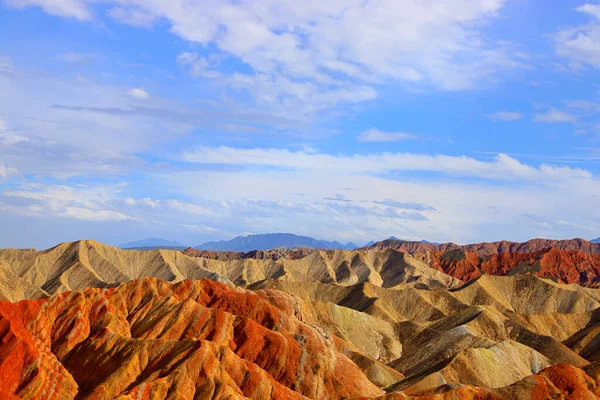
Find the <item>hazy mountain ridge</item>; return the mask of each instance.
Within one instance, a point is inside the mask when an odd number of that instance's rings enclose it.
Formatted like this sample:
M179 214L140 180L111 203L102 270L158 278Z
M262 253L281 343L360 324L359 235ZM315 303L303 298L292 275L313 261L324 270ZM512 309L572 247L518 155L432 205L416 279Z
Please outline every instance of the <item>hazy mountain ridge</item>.
M171 241L159 238L147 238L122 244L116 247L123 249L129 249L152 248L185 248L189 247L189 246L176 241Z
M339 249L352 250L358 247L352 243L342 244L336 241L331 242L314 238L287 233L269 233L267 234L260 234L236 237L230 240L224 240L216 242L207 242L193 248L200 250L225 251L247 252L255 250L270 250L278 248L302 248L325 249Z

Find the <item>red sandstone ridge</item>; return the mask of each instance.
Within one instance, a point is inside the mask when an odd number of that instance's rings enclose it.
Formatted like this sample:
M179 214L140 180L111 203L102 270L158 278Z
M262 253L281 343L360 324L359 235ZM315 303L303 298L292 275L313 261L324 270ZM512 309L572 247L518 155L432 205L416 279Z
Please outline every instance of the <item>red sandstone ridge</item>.
M374 244L368 247L370 249L383 249L390 248L411 254L435 251L440 251L444 252L458 250L463 250L473 252L479 255L487 255L505 253L528 253L553 248L561 250L573 251L580 250L589 254L596 254L600 253L600 243L594 243L580 238L568 240L534 239L524 242L514 242L506 241L488 242L464 245L459 245L452 243L435 244L423 242L404 241L396 240L385 240Z
M64 293L51 299L22 301L18 303L0 302L0 399L162 399L167 398L190 399L331 399L381 396L384 392L371 383L353 362L336 350L335 340L322 330L301 322L297 317L297 300L290 295L273 290L245 291L208 280L190 281L170 284L155 278L144 278L109 289L89 289Z
M473 252L461 250L446 252L436 251L428 254L427 261L431 267L466 282L475 279L483 273L499 276L513 275L531 273L544 278L549 278L561 283L576 283L583 286L594 287L600 287L600 254L589 254L580 250L574 251L550 248L543 250L526 253L503 253L486 256L480 256Z

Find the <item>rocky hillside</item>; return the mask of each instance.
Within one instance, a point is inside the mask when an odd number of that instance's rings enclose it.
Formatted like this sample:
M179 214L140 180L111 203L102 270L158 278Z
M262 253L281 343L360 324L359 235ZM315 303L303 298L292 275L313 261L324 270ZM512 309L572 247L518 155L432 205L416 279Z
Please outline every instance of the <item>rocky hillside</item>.
M383 394L340 349L345 347L343 342L317 327L304 323L299 319L295 299L289 295L267 291L255 293L237 290L209 280L191 281L169 284L154 278L145 278L109 290L91 289L73 292L47 300L0 304L0 394L2 398L55 399L136 399L145 398L216 399L250 398L257 399L334 399L378 396Z
M369 282L378 286L391 287L408 282L412 285L424 285L428 287L455 287L462 282L430 267L425 263L412 256L392 250L380 251L364 251L322 250L310 252L304 257L297 259L273 259L238 258L222 261L215 257L191 257L179 251L171 250L155 250L147 251L118 249L95 241L66 242L45 251L6 249L0 251L0 299L15 301L25 298L38 298L70 290L88 287L104 287L148 276L175 282L185 279L195 279L208 278L243 286L268 278L303 282L312 281L350 285L361 282Z
M414 255L425 262L431 267L443 272L463 281L468 282L483 274L502 276L513 275L533 274L540 277L552 279L561 283L576 283L583 286L594 287L600 286L600 253L587 253L581 250L561 250L557 248L547 248L547 249L531 252L502 253L485 256L480 256L473 252L465 250L459 250L443 252L437 251L425 254Z
M555 248L534 252L492 254L486 258L465 250L408 254L393 249L348 251L310 251L297 257L271 257L275 252L222 256L212 252L191 256L175 251L144 251L122 250L91 241L62 244L44 251L6 249L0 251L1 295L8 300L30 299L14 303L0 300L0 399L172 399L236 399L406 399L446 399L595 398L600 395L600 289L565 283L572 277L595 273L597 254ZM539 276L541 271L556 272L550 279Z
M469 251L481 256L505 253L528 253L555 248L560 250L573 251L581 250L586 253L593 254L600 253L600 243L591 242L583 239L560 240L540 239L534 239L524 242L512 242L508 241L488 242L464 245L459 245L452 243L435 244L421 241L419 242L389 239L383 241L377 242L365 248L372 249L386 249L391 248L402 252L406 252L411 254L418 253L425 253L434 251L445 252L459 250Z

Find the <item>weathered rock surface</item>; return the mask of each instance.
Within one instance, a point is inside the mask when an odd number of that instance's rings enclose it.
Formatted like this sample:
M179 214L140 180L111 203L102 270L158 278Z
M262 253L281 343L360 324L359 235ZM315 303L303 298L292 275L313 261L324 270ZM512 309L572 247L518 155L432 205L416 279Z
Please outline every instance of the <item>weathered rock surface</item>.
M89 240L62 244L46 251L0 249L0 297L17 303L0 302L0 399L194 399L407 398L444 399L597 398L598 380L600 358L600 289L594 289L597 254L553 248L531 252L500 253L483 257L466 249L410 255L393 249L348 251L322 250L296 253L299 257L277 252L220 255L206 252L192 256L169 250L141 251L121 250Z
M443 288L460 286L460 281L432 268L412 256L392 250L359 252L338 250L314 251L299 259L268 259L242 258L223 261L214 258L192 257L175 250L123 250L93 241L82 240L77 242L63 243L48 250L40 251L8 249L0 250L0 299L15 301L25 298L39 298L71 290L89 287L105 287L135 279L150 276L173 282L189 279L208 278L243 286L269 278L297 282L307 282L316 281L341 285L351 285L362 282L368 282L378 286L391 287L406 284Z
M461 245L450 243L436 244L425 242L420 242L396 240L390 239L378 242L366 248L371 249L386 249L391 248L402 252L406 252L411 254L420 253L425 253L435 251L445 252L458 250L469 251L481 256L504 253L529 253L554 248L561 250L572 251L580 250L586 253L593 254L600 253L600 243L591 242L580 238L567 240L560 240L542 239L538 238L522 242L500 241Z
M351 360L337 350L336 339L323 330L299 321L295 316L295 298L284 293L272 291L253 292L236 289L209 280L191 281L169 284L154 278L144 278L110 289L89 289L65 293L51 299L23 301L19 303L0 302L0 386L5 394L25 399L113 398L128 399L149 398L212 399L247 398L260 399L332 399L365 396L372 397L383 394Z
M561 283L576 283L583 286L594 287L600 286L600 253L589 254L581 250L561 250L557 248L549 248L534 252L524 252L504 253L481 256L473 252L465 250L457 250L446 252L432 252L425 255L421 254L415 256L425 260L433 268L466 282L470 281L484 274L499 276L533 274L537 276L554 280Z

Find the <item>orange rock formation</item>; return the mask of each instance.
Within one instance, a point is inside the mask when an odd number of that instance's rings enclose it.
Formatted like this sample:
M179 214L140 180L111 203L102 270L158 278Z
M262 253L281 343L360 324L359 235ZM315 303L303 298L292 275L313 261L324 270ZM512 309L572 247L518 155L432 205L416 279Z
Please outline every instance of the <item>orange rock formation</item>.
M321 330L299 321L295 314L295 301L292 296L272 290L253 292L236 289L209 280L191 281L170 284L154 278L146 278L109 289L90 289L65 293L47 300L27 300L16 303L0 302L0 394L2 398L47 399L85 398L90 399L161 399L166 398L195 399L227 399L247 397L255 399L350 398L362 396L376 397L383 394L347 357L337 351L333 338Z

